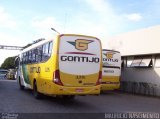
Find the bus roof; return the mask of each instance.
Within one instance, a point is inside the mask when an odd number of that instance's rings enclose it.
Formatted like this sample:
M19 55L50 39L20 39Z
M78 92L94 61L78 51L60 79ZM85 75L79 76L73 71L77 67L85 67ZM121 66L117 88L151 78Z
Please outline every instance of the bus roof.
M120 53L119 51L107 49L102 49L102 51L110 51Z
M97 37L85 35L77 34L62 34L59 36L79 36L86 37L93 38L97 40L99 40Z
M84 35L76 34L58 34L60 35L56 35L53 39L46 39L37 43L34 44L28 47L21 51L21 53L23 53L31 49L38 47L38 46L48 42L52 41L58 36L78 36L87 37L94 38L99 41L100 41L97 37Z
M53 39L44 39L46 40L41 41L30 46L21 51L21 53L25 52L31 49L38 47L38 46L48 42L51 41L53 41Z

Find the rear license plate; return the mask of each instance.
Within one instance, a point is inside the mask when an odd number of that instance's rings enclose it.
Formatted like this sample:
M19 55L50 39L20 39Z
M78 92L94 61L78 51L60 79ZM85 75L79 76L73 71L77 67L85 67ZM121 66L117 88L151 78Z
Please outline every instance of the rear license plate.
M83 89L76 89L76 92L83 92Z

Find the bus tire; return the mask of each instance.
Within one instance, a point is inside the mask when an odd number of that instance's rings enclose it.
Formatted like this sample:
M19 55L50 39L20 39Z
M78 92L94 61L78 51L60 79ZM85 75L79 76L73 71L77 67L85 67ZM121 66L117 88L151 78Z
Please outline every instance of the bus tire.
M19 79L19 86L20 90L24 90L24 86L21 84L20 76Z
M41 93L39 93L37 89L37 85L36 81L34 81L33 90L34 97L37 99L41 99L42 96Z

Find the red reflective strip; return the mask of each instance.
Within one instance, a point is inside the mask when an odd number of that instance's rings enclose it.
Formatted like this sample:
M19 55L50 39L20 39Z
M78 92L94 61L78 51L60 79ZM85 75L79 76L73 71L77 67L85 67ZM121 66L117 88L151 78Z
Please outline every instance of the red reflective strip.
M83 52L67 52L64 54L75 54L88 55L97 55L95 54Z

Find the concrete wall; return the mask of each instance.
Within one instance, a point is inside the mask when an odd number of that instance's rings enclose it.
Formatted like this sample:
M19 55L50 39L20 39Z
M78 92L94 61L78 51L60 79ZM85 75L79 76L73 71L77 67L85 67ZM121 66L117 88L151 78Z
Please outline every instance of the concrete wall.
M160 68L122 68L121 81L121 89L119 90L126 92L139 94L150 95L156 96L160 96Z

